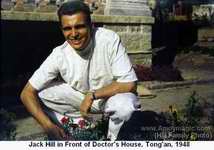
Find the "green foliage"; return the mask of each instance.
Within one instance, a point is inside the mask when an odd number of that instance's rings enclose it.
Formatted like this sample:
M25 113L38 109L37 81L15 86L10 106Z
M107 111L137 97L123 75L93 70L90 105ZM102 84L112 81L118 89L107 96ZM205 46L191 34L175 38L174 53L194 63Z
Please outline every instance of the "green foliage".
M16 134L15 130L16 128L14 124L12 122L15 118L15 114L9 112L2 108L1 110L0 108L0 140L15 140L15 136Z
M158 0L160 1L155 1L157 2L155 11L154 12L154 16L156 20L166 22L164 21L168 21L170 12L172 12L172 7L175 2L174 0Z
M188 102L186 105L185 115L186 121L186 125L191 126L195 126L199 125L198 123L201 117L203 117L202 108L199 102L199 98L197 98L197 95L195 91L194 91L192 95L189 97Z
M199 95L195 92L194 91L188 99L185 109L184 109L179 112L174 108L171 106L169 106L169 112L164 113L164 115L169 126L171 128L177 129L175 130L171 130L169 133L173 135L167 140L212 140L214 139L213 135L214 131L214 105L204 102L202 102ZM208 110L208 113L205 113L205 110ZM174 135L181 135L179 136L172 136ZM204 123L203 120L207 120Z

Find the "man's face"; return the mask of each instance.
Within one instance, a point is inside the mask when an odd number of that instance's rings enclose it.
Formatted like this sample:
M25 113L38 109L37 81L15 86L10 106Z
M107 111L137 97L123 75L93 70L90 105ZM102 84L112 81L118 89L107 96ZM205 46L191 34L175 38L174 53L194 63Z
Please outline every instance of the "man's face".
M91 36L90 31L91 33L90 28L86 21L86 16L83 12L79 12L72 15L64 15L61 17L61 21L62 29L64 36L69 44L77 51L80 51L85 48L88 44L90 40Z

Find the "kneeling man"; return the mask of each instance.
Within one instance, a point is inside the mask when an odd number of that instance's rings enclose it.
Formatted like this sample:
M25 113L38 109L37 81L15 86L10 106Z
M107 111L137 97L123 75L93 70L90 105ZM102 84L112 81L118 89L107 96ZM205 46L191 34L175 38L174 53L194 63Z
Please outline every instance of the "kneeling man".
M63 44L55 48L52 52L35 72L29 80L21 94L21 99L28 110L41 125L47 134L55 139L63 140L66 136L64 131L60 125L60 119L67 116L79 119L78 118L86 116L90 113L102 111L102 112L110 114L108 136L111 140L115 140L123 123L128 120L133 112L139 108L139 102L136 96L136 84L137 78L129 59L125 49L122 45L119 36L113 31L102 28L96 28L92 26L89 7L81 1L72 1L62 4L58 11L58 15L62 32L66 40ZM62 80L60 81L55 81L59 76Z

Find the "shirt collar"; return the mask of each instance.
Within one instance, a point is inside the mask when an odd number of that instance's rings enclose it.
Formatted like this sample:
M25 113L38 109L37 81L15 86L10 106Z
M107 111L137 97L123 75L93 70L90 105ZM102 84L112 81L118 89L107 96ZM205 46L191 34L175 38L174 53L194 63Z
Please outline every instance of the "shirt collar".
M87 46L87 47L80 51L76 51L76 53L80 55L80 56L84 58L88 58L90 55L92 51L94 46L93 41L93 36L91 36L90 40Z

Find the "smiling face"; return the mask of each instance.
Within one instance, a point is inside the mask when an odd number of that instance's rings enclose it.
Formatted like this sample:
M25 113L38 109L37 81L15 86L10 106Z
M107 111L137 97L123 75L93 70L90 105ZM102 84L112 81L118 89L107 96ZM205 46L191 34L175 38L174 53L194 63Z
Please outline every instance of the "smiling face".
M83 12L79 12L72 15L63 15L61 18L61 25L64 36L69 44L77 51L80 51L84 49L88 44L90 40L91 36L91 29L89 24L87 24L86 17L86 16Z

